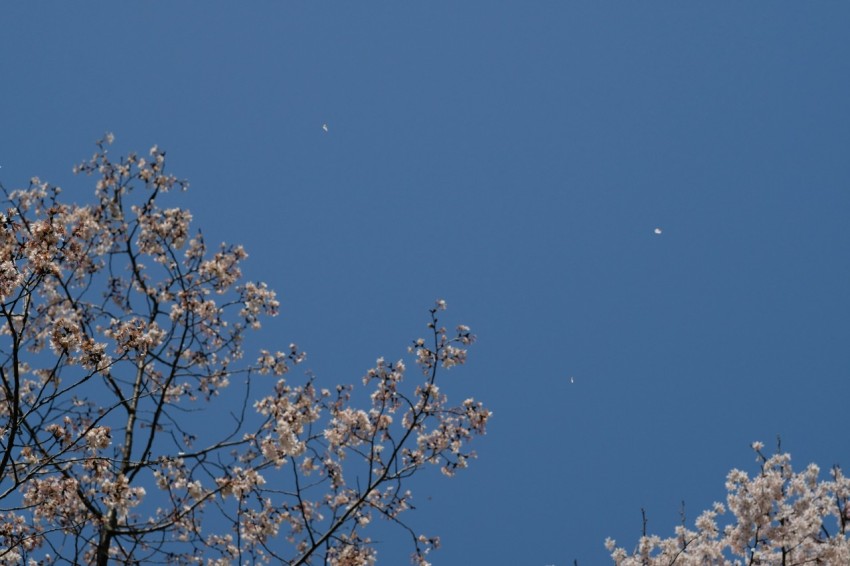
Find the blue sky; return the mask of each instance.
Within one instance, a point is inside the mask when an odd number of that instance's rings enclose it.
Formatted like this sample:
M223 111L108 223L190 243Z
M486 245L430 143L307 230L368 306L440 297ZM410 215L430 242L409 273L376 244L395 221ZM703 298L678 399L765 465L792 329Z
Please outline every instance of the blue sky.
M401 357L409 340L422 334L432 300L446 298L451 321L468 323L479 336L467 367L447 374L444 388L459 401L472 393L496 413L471 469L451 480L428 476L415 488L423 499L411 523L444 539L434 564L606 564L605 536L631 547L640 535L642 506L655 533L671 534L684 499L689 518L724 496L725 472L734 467L755 469L749 442L781 438L797 463L850 464L846 427L848 383L850 148L850 5L839 2L489 2L160 2L6 3L0 19L0 179L6 187L21 187L33 174L63 187L69 198L83 203L92 195L92 183L69 172L106 130L116 133L115 152L144 151L155 143L167 150L171 171L191 181L191 191L173 201L190 209L208 241L242 242L250 254L247 276L266 281L280 293L283 315L265 326L255 345L276 348L296 342L309 353L309 366L325 384L357 382L378 356ZM410 548L389 538L380 547L381 564L405 563Z

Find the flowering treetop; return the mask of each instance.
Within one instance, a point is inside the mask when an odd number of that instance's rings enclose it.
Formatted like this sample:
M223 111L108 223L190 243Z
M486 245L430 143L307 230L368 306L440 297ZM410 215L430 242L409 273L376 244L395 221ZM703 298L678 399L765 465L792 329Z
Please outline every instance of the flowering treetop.
M666 539L645 533L631 554L608 538L606 545L616 566L741 566L745 565L782 566L819 564L826 565L850 565L850 540L847 535L850 518L850 480L835 466L829 480L819 480L820 470L814 463L797 473L792 469L790 455L785 452L766 457L761 441L752 445L760 465L760 472L752 478L742 470L734 469L728 474L726 484L727 493L726 504L716 503L697 518L694 531L683 525L676 528L675 536Z
M381 360L361 380L372 393L365 407L354 404L351 385L320 387L313 378L287 379L284 375L306 356L294 343L280 351L262 350L254 362L246 361L242 345L246 331L260 329L262 317L278 314L277 296L264 283L244 281L239 264L248 256L241 246L223 245L210 253L201 234L190 231L190 211L160 204L169 191L187 189L187 183L166 172L165 152L155 146L144 158L133 153L115 162L107 151L114 138L106 136L93 156L74 170L97 178L93 205L65 204L60 189L34 178L25 190L6 191L5 213L0 214L0 508L0 564L53 562L226 564L259 562L348 565L374 564L376 552L366 528L375 516L390 520L410 536L416 562L421 565L440 540L415 533L404 520L412 499L407 480L428 464L437 464L447 476L465 467L474 454L465 447L473 435L483 434L491 413L471 398L453 407L437 387L438 372L463 363L474 337L466 325L449 332L440 322L444 300L431 309L428 336L414 341L409 349L422 374L417 383L408 385L406 363ZM198 427L198 413L214 411L220 391L237 389L237 409L216 414L216 427ZM251 387L263 393L254 399Z

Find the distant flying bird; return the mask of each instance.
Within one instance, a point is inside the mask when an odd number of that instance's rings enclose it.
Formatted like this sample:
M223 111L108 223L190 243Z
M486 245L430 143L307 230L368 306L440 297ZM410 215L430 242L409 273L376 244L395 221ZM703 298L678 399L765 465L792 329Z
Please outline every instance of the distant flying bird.
M659 235L663 234L662 233L662 229L660 228L655 228L654 230L654 234Z
M322 125L322 129L326 132L328 132L328 126L326 123Z

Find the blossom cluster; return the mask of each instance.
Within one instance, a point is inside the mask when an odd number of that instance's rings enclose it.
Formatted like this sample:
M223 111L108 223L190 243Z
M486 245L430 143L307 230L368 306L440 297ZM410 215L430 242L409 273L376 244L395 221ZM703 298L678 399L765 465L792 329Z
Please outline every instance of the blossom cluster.
M782 566L809 564L850 564L850 540L848 529L850 518L850 481L837 466L831 470L829 479L821 479L820 468L813 463L797 473L792 469L790 454L782 453L766 456L763 452L763 443L755 442L753 446L760 464L760 472L752 477L745 471L734 469L728 473L726 484L727 495L725 504L719 502L700 514L693 530L681 525L675 529L675 536L666 539L655 535L643 535L632 553L617 545L613 539L607 539L606 545L616 566L694 566L698 565L735 566L751 565Z
M378 547L366 531L376 517L389 520L410 535L414 563L425 566L429 552L439 546L439 538L413 533L403 515L414 507L408 479L427 465L436 465L448 476L465 467L476 454L468 449L469 440L484 433L491 413L473 398L451 406L437 384L438 373L463 364L474 338L468 326L458 325L451 333L437 321L447 304L442 299L430 310L429 337L416 340L410 350L423 375L409 381L405 361L378 360L361 381L368 394L360 396L351 384L321 387L316 376L295 377L292 368L304 363L307 355L294 344L248 356L243 350L246 333L261 328L261 319L279 313L278 297L264 282L244 281L242 264L248 256L242 246L222 244L210 253L201 234L192 232L190 211L161 203L173 189L185 190L189 185L166 171L165 152L155 145L144 158L132 153L116 161L109 155L112 134L100 141L92 158L75 167L75 172L95 177L95 203L82 206L61 201L61 189L34 177L26 189L3 191L7 202L0 219L0 564L68 562L97 564L155 562L193 564L269 563L351 565L374 565ZM197 426L204 412L211 426Z

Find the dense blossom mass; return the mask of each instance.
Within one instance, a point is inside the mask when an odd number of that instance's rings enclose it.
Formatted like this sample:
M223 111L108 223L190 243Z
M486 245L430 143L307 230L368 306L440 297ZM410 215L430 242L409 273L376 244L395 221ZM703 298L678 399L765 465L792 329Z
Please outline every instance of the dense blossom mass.
M644 534L633 553L618 547L615 541L608 539L606 543L616 566L734 566L755 565L766 566L825 565L833 566L850 564L850 540L847 535L850 518L850 481L837 466L832 468L829 479L821 479L819 467L812 463L799 473L792 470L790 454L764 455L762 443L753 443L761 469L753 478L743 470L734 469L727 475L726 488L728 492L725 504L717 503L697 517L694 529L687 528L684 524L676 528L675 536L665 539L655 535Z
M323 386L312 376L296 379L286 374L306 356L295 344L249 356L242 350L245 331L260 328L262 317L277 315L280 302L264 283L244 281L239 264L248 256L241 246L223 245L210 252L201 234L190 229L192 215L185 209L160 206L168 192L187 189L187 183L166 172L165 152L154 146L146 157L133 154L116 161L109 156L110 134L75 172L96 177L95 203L82 206L61 201L59 188L33 178L26 189L7 191L5 210L0 216L0 523L0 564L82 563L164 563L216 565L258 563L372 565L378 554L366 528L376 518L388 519L410 538L414 562L423 566L440 539L413 532L403 515L413 504L407 480L427 465L436 465L448 476L467 466L474 454L466 446L473 436L483 434L491 413L473 398L451 406L435 380L439 372L463 363L475 336L463 324L450 331L439 322L446 303L439 300L430 313L427 337L413 341L409 351L420 372L411 385L406 362L380 359L361 381L371 396L359 396L353 385ZM227 404L218 394L229 387Z

